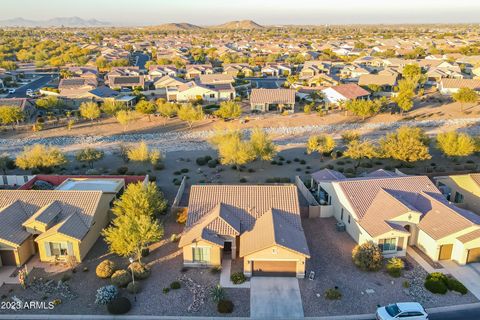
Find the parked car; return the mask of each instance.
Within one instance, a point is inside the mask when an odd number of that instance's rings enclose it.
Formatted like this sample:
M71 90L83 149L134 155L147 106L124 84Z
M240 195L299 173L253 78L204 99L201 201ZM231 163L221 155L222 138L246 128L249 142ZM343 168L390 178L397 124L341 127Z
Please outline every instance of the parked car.
M16 91L16 89L8 89L8 93L10 94L14 94Z
M33 94L33 90L31 89L27 89L26 92L27 97L28 96L32 96Z
M376 314L376 320L391 320L395 319L418 320L428 320L428 315L422 305L416 302L406 302L402 303L397 303L378 308Z

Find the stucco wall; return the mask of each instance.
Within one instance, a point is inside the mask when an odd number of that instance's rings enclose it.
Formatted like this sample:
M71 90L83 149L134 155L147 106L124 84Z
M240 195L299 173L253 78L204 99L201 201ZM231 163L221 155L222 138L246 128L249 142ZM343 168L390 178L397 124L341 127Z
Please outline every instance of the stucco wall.
M184 265L189 266L217 266L221 265L221 248L204 241L199 241L183 247L183 253ZM192 247L206 247L210 248L210 263L201 264L193 262L193 252Z

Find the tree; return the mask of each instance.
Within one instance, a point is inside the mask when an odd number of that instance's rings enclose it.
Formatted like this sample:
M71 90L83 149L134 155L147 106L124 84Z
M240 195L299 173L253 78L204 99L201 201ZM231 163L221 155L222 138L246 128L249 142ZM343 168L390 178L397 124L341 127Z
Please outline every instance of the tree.
M77 161L82 162L87 162L91 169L92 167L93 169L93 163L100 160L104 158L104 153L103 151L92 148L86 148L77 152L76 157Z
M23 152L18 155L14 163L20 168L24 170L31 169L38 169L43 170L62 165L67 163L67 159L63 153L58 149L54 147L49 147L41 144L37 144L31 147L25 147Z
M251 133L250 142L251 146L256 157L261 160L268 161L272 160L275 156L277 154L277 150L276 146L272 141L269 136L266 132L259 128L255 128Z
M125 132L131 122L137 119L137 114L134 112L126 110L119 110L116 115L116 119L123 127L123 131Z
M143 114L148 116L149 121L151 121L151 115L155 113L156 109L156 105L153 102L145 100L144 100L137 102L135 109L139 114Z
M36 104L37 108L42 108L40 109L48 110L59 107L61 104L60 100L55 96L46 96L48 97L41 98L36 101Z
M201 106L193 107L193 105L191 104L183 104L179 109L177 114L180 119L187 122L189 126L189 128L192 128L193 123L200 120L204 119L204 114L203 110Z
M233 101L225 101L220 103L220 108L216 111L213 114L225 120L230 119L235 119L240 117L242 113L242 111L241 106L237 103Z
M383 256L379 246L371 241L355 246L352 252L352 259L355 265L364 271L377 271L381 269L383 265Z
M88 119L92 121L99 118L101 114L101 111L97 103L93 102L84 102L79 106L80 115L84 118Z
M382 106L382 100L379 99L375 100L363 100L348 100L345 104L345 108L353 113L358 116L361 116L364 121L367 116L371 116L379 112Z
M402 76L403 78L412 80L415 79L420 79L421 75L422 77L422 72L421 67L417 64L407 64L409 65L405 65L402 71Z
M464 104L472 103L472 104L476 102L478 98L478 96L476 92L472 89L468 88L460 88L459 90L452 95L453 99L457 102L461 104L461 111L464 112Z
M312 136L308 139L307 144L307 153L310 154L315 151L320 153L321 159L322 162L324 158L324 154L328 154L331 153L336 146L336 143L332 136L325 134L323 135L318 135Z
M178 109L179 111L178 105L166 101L162 99L157 99L156 103L157 107L157 111L164 119L164 125L166 124L166 120L171 118L177 115Z
M417 85L414 80L407 79L403 79L398 82L398 91L396 96L394 96L392 100L396 103L401 110L402 116L405 111L407 112L412 109L414 104L413 100L415 96L415 89Z
M356 139L350 141L347 146L347 148L343 155L343 156L357 161L354 167L355 173L360 165L363 159L371 159L377 157L378 155L376 148L371 141L367 140L360 141Z
M13 169L15 166L15 164L11 157L6 154L2 154L1 156L0 154L0 168L5 176L6 174L7 176L7 170L9 169Z
M223 133L221 132L214 135L209 141L217 148L219 154L220 162L225 165L243 165L250 162L254 160L256 156L252 146L248 141L243 140L243 136L240 131L229 131L231 132Z
M115 216L111 226L103 230L102 234L105 238L111 252L121 256L128 257L134 255L137 260L141 263L142 251L150 243L160 240L164 233L163 226L159 224L155 217L156 214L165 212L168 204L153 182L145 185L141 182L129 184L120 199L115 202L112 210Z
M398 129L396 132L387 134L385 138L380 139L380 155L385 158L390 158L406 162L413 162L430 159L431 155L429 153L428 138L422 129L414 127L407 127L405 126Z
M115 116L120 110L126 110L127 108L124 102L116 101L113 99L109 99L104 101L101 107L101 110L105 113L111 116Z
M161 158L161 154L160 151L156 150L149 150L148 146L147 145L143 140L137 147L130 148L127 152L128 159L131 161L144 162L149 162L153 165L156 165Z
M20 108L19 107L9 106L0 106L0 123L3 125L12 125L13 129L15 124L16 123L20 121L24 118L24 114Z
M457 133L455 130L450 132L440 133L437 136L437 145L444 155L451 157L462 156L468 156L472 154L476 151L476 143L474 138L469 135L465 133Z

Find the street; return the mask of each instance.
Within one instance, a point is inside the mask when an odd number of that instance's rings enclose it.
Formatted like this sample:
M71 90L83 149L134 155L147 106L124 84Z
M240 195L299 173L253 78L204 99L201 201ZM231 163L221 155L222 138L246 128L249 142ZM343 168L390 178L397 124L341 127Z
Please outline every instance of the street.
M27 84L26 84L19 88L17 88L15 93L7 95L7 98L23 98L27 97L26 95L26 91L30 88L33 92L43 87L53 80L56 75L50 74L46 74L35 80Z
M432 313L428 315L429 320L479 320L480 318L480 308L475 308L469 309L467 308L463 310L447 311L445 311L436 313ZM371 320L375 320L374 316ZM428 308L427 311L428 313Z
M134 65L139 67L142 70L146 69L145 68L146 63L150 60L150 56L144 53L139 52L135 52L132 54L132 58L134 62Z
M266 78L248 77L244 78L244 79L249 81L257 87L255 88L275 89L279 88L284 84L285 80L285 78Z

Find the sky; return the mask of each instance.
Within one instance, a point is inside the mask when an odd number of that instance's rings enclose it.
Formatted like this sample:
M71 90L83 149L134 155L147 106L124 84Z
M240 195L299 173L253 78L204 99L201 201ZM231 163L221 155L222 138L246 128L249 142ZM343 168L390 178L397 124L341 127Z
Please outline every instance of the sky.
M212 25L234 20L248 19L264 25L293 24L370 24L385 23L389 24L402 23L480 23L480 0L336 0L172 0L1 0L0 21L18 17L35 20L46 20L50 18L76 16L86 19L92 18L113 23L117 25L152 25L173 22L187 22L199 25Z

